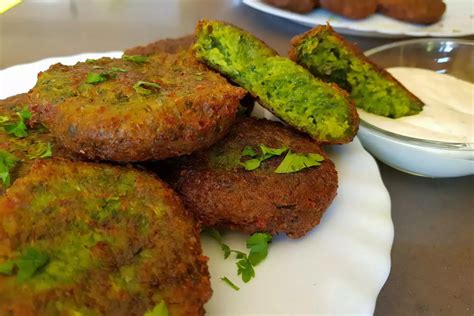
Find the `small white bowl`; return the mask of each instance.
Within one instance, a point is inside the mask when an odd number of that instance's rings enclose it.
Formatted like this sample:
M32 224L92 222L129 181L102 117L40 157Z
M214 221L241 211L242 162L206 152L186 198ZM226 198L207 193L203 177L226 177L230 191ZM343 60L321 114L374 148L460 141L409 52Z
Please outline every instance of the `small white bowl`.
M360 127L358 135L364 147L381 161L397 169L411 174L428 177L454 177L470 175L474 174L474 143L453 143L427 140L400 135L377 127L361 119ZM427 69L448 74L467 81L473 82L474 72L473 58L474 54L474 41L447 39L415 39L382 46L368 51L364 53L383 68L396 67L414 67Z

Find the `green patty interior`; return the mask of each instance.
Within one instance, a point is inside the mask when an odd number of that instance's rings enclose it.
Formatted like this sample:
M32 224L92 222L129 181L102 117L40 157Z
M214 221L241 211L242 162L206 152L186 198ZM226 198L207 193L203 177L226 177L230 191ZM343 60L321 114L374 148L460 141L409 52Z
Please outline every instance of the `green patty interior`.
M316 76L327 82L334 82L349 92L351 97L357 106L367 111L378 115L396 118L419 113L422 109L422 103L408 94L398 83L385 77L372 65L354 55L348 47L329 30L326 29L318 32L313 36L308 36L295 48L297 53L299 63L308 69Z
M316 139L323 141L338 141L350 137L354 132L354 126L351 126L350 119L349 101L337 90L313 77L307 70L287 59L276 55L276 53L250 34L230 25L214 21L201 22L201 27L198 29L194 49L197 57L213 68L224 74L259 98L261 103L286 122L306 132Z

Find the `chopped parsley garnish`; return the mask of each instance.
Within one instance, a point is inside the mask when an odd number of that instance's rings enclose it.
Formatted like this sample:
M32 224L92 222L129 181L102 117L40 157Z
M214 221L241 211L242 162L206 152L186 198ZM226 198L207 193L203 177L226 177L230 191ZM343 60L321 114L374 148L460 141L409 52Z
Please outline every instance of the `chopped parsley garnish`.
M144 313L144 316L168 316L169 314L167 306L165 301L163 300L152 309Z
M4 187L9 187L11 183L10 171L15 165L17 161L17 157L10 153L4 150L0 149L0 180L1 180Z
M258 152L253 148L249 146L245 146L241 153L241 158L245 157L249 157L251 158L240 163L246 170L251 171L259 168L262 162L276 156L280 156L286 152L287 154L275 171L275 173L293 173L302 170L302 169L320 165L320 162L324 160L324 157L318 154L312 153L294 153L285 146L278 148L270 148L260 143Z
M109 78L109 76L105 74L102 74L91 72L87 75L86 83L93 84L97 84L108 80Z
M136 63L144 63L148 61L148 57L147 56L137 55L124 55L123 54L122 59L126 61L130 61Z
M289 149L285 146L280 148L271 148L261 144L257 147L259 147L261 153L257 153L251 146L247 146L242 150L241 157L251 157L253 158L240 163L246 170L251 171L256 169L260 167L262 162L271 158L275 156L280 156Z
M129 71L127 70L122 68L116 67L112 67L109 72L119 72L126 73Z
M4 129L7 134L10 134L20 138L26 137L28 135L26 122L31 119L32 115L30 111L29 111L27 107L24 107L20 112L16 112L16 114L19 118L17 122L9 122L5 124L4 125Z
M18 271L17 276L18 282L23 282L29 279L40 269L46 265L49 261L49 256L45 253L34 248L30 247L18 258L10 260L0 264L0 273L8 275L12 275L15 265Z
M224 276L225 277L221 277L220 279L230 286L232 288L237 291L238 291L241 289L231 281L228 278Z
M221 249L224 253L224 258L226 259L234 252L236 260L237 274L241 276L243 282L248 283L255 275L255 271L254 267L266 258L268 254L268 245L272 240L272 236L267 233L255 233L249 236L246 242L246 247L250 250L248 255L245 253L237 250L233 250L227 245L223 241L222 235L216 229L207 229L204 231L221 245ZM224 278L230 282L232 282L225 277L221 277L222 280L227 282Z
M102 73L98 73L92 72L88 73L86 81L86 83L93 84L97 84L108 80L116 77L116 73L118 72L125 73L129 71L127 70L122 68L114 67L113 67L109 70L103 71ZM97 66L93 66L94 69L103 69L103 67Z
M30 159L47 158L52 157L52 150L51 143L48 142L47 144L43 143L39 143L37 144L35 149L32 153L28 155L29 160Z
M307 168L320 165L320 162L324 160L324 157L318 154L312 153L294 153L289 151L283 160L280 164L275 171L275 173L291 173L299 171L305 168Z
M268 254L268 245L272 239L272 235L265 233L255 233L248 238L246 242L247 247L250 251L248 258L251 264L255 266L265 259Z
M160 85L156 83L143 81L139 81L133 85L133 87L138 94L147 95L151 94L154 90L156 91L160 89Z

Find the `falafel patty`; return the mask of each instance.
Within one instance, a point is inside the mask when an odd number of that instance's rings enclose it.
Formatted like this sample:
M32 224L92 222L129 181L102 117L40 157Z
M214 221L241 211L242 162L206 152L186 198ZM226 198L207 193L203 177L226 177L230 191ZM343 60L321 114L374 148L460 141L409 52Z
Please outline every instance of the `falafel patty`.
M29 93L30 99L34 110L38 111L40 120L66 148L84 155L88 158L119 161L134 161L157 160L190 153L196 150L208 147L224 136L234 120L240 100L246 94L245 90L231 85L222 77L197 61L190 52L184 51L176 54L158 53L149 57L124 55L121 59L104 58L77 63L74 67L57 64L52 66L46 71L39 74L37 84Z
M78 160L83 158L67 150L62 146L58 144L49 132L42 125L37 123L34 116L25 121L22 117L25 131L25 135L20 135L18 130L9 130L8 126L14 125L19 123L22 111L28 110L28 98L26 94L19 94L0 101L0 170L6 174L0 179L0 196L4 193L6 188L18 178L26 174L30 169L32 164L35 159L49 158L50 156L67 158L73 160Z
M151 174L128 168L80 162L68 162L61 160L37 160L30 174L15 182L0 200L0 315L142 315L160 304L166 304L171 315L200 315L204 313L203 304L212 296L206 262L207 258L202 255L198 231L195 224L185 210L176 194L163 183Z
M335 83L349 92L351 98L357 106L367 111L378 115L396 118L404 116L418 114L422 109L424 103L408 90L389 73L368 59L359 48L348 42L328 25L315 27L303 34L294 37L291 41L293 47L289 53L291 59L308 69L311 73L327 82Z
M446 10L446 4L441 0L377 0L378 4L378 11L383 14L402 21L425 24L431 24L439 21L442 17Z
M264 0L264 2L271 5L282 9L291 11L299 13L306 13L310 12L319 5L319 0Z
M212 68L220 72L247 90L265 107L288 124L299 130L308 134L314 139L320 142L336 144L349 143L357 132L359 124L359 118L354 105L348 98L347 93L335 85L328 84L316 78L307 70L287 58L279 56L275 51L251 34L239 28L224 22L201 20L198 24L196 30L196 38L193 49L198 59L204 62Z
M155 54L160 52L169 53L177 53L185 50L190 49L194 41L194 35L188 35L173 39L164 39L148 44L144 46L138 46L125 50L124 53L126 55L142 55L147 56Z
M320 0L321 7L333 13L339 14L345 17L352 19L363 19L368 17L375 13L377 8L377 0L362 0L364 1L356 0Z
M291 238L298 238L303 236L319 223L324 212L335 197L338 185L336 168L317 143L304 135L286 127L280 123L252 118L246 118L238 121L233 127L227 137L207 150L198 152L193 155L176 159L172 174L168 175L169 182L181 196L186 206L204 227L223 228L251 233L258 232L285 233ZM282 160L283 156L273 158L263 161L260 167L252 171L245 170L241 163L241 154L246 145L256 149L261 145L273 148L287 147L291 151L301 153L317 153L325 158L318 167L306 168L295 173L277 174L275 170Z

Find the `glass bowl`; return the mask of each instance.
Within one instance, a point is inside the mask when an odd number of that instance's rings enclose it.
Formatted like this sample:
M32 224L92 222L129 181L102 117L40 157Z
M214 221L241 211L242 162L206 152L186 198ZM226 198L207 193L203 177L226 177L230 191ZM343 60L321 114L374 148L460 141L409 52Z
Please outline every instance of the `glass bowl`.
M360 127L358 136L365 148L377 158L388 165L405 172L416 175L430 177L454 177L474 174L474 143L453 143L421 139L397 134L377 127L361 119ZM368 57L382 68L397 67L412 67L428 69L439 73L448 74L460 79L470 82L474 82L474 41L449 39L438 39L428 38L403 41L378 47L364 52Z

